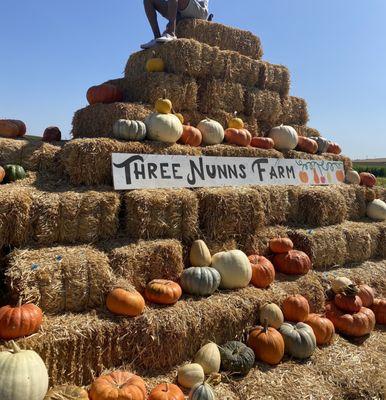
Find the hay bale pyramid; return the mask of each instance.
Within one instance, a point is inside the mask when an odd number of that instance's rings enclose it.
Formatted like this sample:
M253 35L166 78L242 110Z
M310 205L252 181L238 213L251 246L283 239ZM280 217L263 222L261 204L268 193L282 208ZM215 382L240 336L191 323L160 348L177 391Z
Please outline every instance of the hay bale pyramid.
M282 123L293 125L301 136L319 136L318 131L307 126L308 116L306 100L290 96L290 73L286 67L263 61L260 40L249 32L207 21L185 20L178 25L179 40L130 55L123 78L108 81L123 90L124 100L118 103L90 105L76 112L73 121L73 139L67 142L45 143L39 141L0 139L0 164L18 163L30 171L27 179L0 187L1 303L33 302L45 312L42 328L34 335L16 341L21 347L35 350L43 359L49 371L50 385L69 383L87 386L104 371L127 366L143 375L149 387L162 380L175 378L175 367L191 359L200 347L210 341L220 344L243 336L244 329L256 325L260 307L267 302L281 303L290 294L302 294L308 299L313 313L324 311L326 281L334 274L347 276L355 282L373 285L380 297L386 297L386 222L373 222L365 217L368 200L376 197L386 200L385 189L344 184L327 186L263 186L189 189L113 191L110 153L166 154L323 159L343 161L347 170L353 165L348 157L332 154L312 155L293 150L285 152L227 145L198 147L152 142L126 142L113 139L113 123L120 118L142 120L152 111L154 101L166 91L175 108L194 126L207 115L225 125L236 110L254 136L265 136L272 127ZM205 299L186 295L172 307L161 307L147 304L144 314L134 318L115 317L106 308L106 296L112 288L130 285L142 293L149 280L160 278L178 281L183 270L189 266L188 253L193 240L205 239L212 254L222 250L241 249L247 254L269 255L268 241L276 237L290 237L298 250L306 251L313 263L313 271L296 279L279 273L269 289L246 288L234 291L220 291ZM303 365L289 359L273 370L262 369L259 363L243 381L224 382L215 388L219 399L248 399L255 392L270 398L349 398L354 393L366 398L378 398L383 390L379 369L384 369L385 334L377 329L361 348L339 337L331 347L319 349L309 363ZM146 60L155 56L165 60L166 72L148 73L145 69ZM0 341L0 348L6 347L6 341Z

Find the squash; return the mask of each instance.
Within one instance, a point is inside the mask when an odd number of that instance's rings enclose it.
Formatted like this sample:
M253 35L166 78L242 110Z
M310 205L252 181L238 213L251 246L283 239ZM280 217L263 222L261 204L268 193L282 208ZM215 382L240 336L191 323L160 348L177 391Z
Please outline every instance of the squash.
M177 113L173 112L174 115L180 120L181 124L184 124L185 120L184 121L184 117L181 113ZM187 124L188 126L190 125L188 124Z
M330 153L338 155L341 154L342 151L340 145L334 142L330 142L327 148L327 153Z
M213 145L222 143L224 139L224 129L220 123L209 118L206 118L199 123L197 127L200 131L202 135L203 141L202 139L202 144L207 145Z
M343 277L336 277L331 280L331 288L335 294L337 294L343 292L346 288L348 286L353 285L353 283L349 278Z
M248 130L244 129L227 128L224 133L225 141L230 144L234 144L238 146L246 147L246 146L250 145L251 140L252 136Z
M248 258L251 264L252 272L251 282L255 287L260 288L266 288L274 281L275 277L275 271L274 267L270 261L266 258L262 256L256 255L250 255Z
M252 269L247 256L241 250L231 250L229 251L219 252L212 257L212 267L216 269L221 275L221 280L220 287L227 289L233 289L247 287L252 277Z
M189 400L215 400L216 398L214 393L210 385L206 383L197 383L191 390L189 394Z
M144 120L147 130L147 135L150 140L153 140L168 143L176 143L180 138L183 132L183 127L179 119L175 115L171 114L152 113Z
M106 304L107 308L113 313L119 315L133 317L140 315L144 311L145 303L144 299L140 293L133 289L132 291L128 291L121 288L116 288L109 293L107 297Z
M274 238L269 241L269 247L272 252L278 254L282 253L286 253L293 249L294 246L292 240L288 238Z
M113 399L126 400L145 400L147 397L147 393L144 381L138 376L126 371L115 371L101 376L92 382L89 392L90 400L109 400Z
M50 389L44 398L44 400L88 400L89 398L88 393L85 389L72 385L61 385Z
M386 324L386 299L376 298L378 299L374 299L372 306L371 304L371 309L375 315L376 321L379 324Z
M118 139L130 141L143 141L146 137L146 126L144 122L140 121L120 119L114 123L113 130L113 136Z
M271 365L275 365L279 364L282 359L284 355L285 347L283 338L281 334L274 328L268 326L268 322L266 319L263 326L259 326L255 328L249 333L248 342L248 346L253 349L256 359L262 361Z
M123 97L123 94L119 88L114 85L110 84L100 84L102 85L93 86L88 89L87 94L87 99L90 105L101 103L112 103L122 101Z
M26 177L26 173L23 167L19 165L9 164L4 167L5 175L4 183L5 182L14 182L21 179L25 179Z
M359 185L360 183L360 176L358 172L354 170L350 169L345 172L345 179L346 183L351 184L355 184Z
M274 142L271 138L265 137L253 137L251 140L251 141L250 145L255 148L268 149L273 149L274 147Z
M188 125L183 125L183 132L178 142L182 144L189 145L193 147L199 147L202 141L202 135L199 129L196 128L187 124Z
M251 349L243 343L238 341L230 341L223 345L224 346L219 346L221 357L221 366L222 370L228 371L232 373L243 375L247 375L250 370L253 366L255 362L255 355L252 349Z
M326 345L332 343L335 332L334 324L327 318L317 314L311 313L304 322L312 328L316 338L317 345Z
M371 187L375 186L377 182L376 178L373 174L366 172L362 172L358 175L360 175L360 185L364 186Z
M221 356L218 347L215 343L210 342L202 347L196 354L194 359L194 363L197 363L201 365L203 369L205 374L218 373L220 369L221 361Z
M360 298L364 307L370 308L374 301L375 297L375 293L374 289L369 286L365 284L363 284L358 286L358 295Z
M38 354L31 350L22 350L11 340L10 345L11 349L0 352L0 400L43 400L47 392L49 379L47 369L43 361Z
M150 58L146 63L146 71L149 72L164 72L165 70L165 65L164 61L160 58L157 58L153 57L155 58Z
M300 294L296 294L288 297L283 301L282 305L282 309L285 319L292 322L302 322L306 320L309 314L310 310L309 304L307 299Z
M43 134L42 141L47 142L51 142L60 141L61 139L61 132L59 128L55 126L50 126L45 129Z
M267 321L268 325L276 329L277 329L282 325L284 321L284 317L282 311L279 306L273 303L269 303L271 304L266 304L261 307L259 315L260 323L264 324L265 319Z
M318 145L316 141L312 139L306 137L300 136L298 136L298 143L296 149L297 150L303 152L310 153L308 154L313 154L317 153L318 149Z
M369 203L368 203L366 211L367 216L373 220L380 221L385 221L386 219L386 203L380 199L376 199Z
M359 291L357 287L353 285L350 285L345 288L343 292L335 295L334 302L337 307L341 310L350 313L354 313L359 312L362 307L362 301L357 294Z
M0 183L2 183L5 177L5 172L4 168L0 166Z
M184 394L180 388L177 385L169 383L163 383L158 385L151 391L151 392L148 398L148 400L185 400L185 398Z
M298 141L298 136L296 131L293 127L284 125L280 125L271 129L268 136L274 141L274 145L275 149L282 151L294 150L297 145Z
M186 388L191 388L197 384L203 383L205 378L205 374L203 369L201 365L197 363L190 363L192 364L187 364L183 366L178 369L177 377L178 383L182 386Z
M296 358L305 359L311 356L314 352L316 348L316 338L314 333L311 327L303 322L299 322L296 324L285 323L279 328L279 330L283 337L285 345L285 351L290 355Z
M190 250L190 254L189 256L191 265L194 267L200 267L209 266L211 263L212 257L208 248L206 244L203 240L197 240L193 242L193 243Z
M237 117L237 112L234 112L234 114L233 118L229 120L228 124L228 128L235 129L239 130L244 128L244 123L242 119Z
M312 266L311 261L306 253L296 250L291 250L286 253L276 254L273 259L273 263L276 269L280 272L290 275L303 275L308 273Z
M42 323L43 317L42 310L37 306L33 304L27 304L21 305L20 302L18 306L14 307L8 305L0 308L0 338L6 340L15 339L31 335L39 330Z
M318 154L326 153L330 144L330 142L326 139L322 137L310 137L317 142L318 146Z
M169 99L166 98L166 92L163 98L158 98L155 104L155 109L157 113L165 114L169 114L171 113L173 108L172 103ZM177 117L173 114L177 119L179 117Z
M155 279L148 283L145 289L145 296L147 300L153 303L160 304L168 305L176 303L182 295L182 290L180 286L176 282L169 280L159 279Z
M26 126L25 126L24 122L20 121L21 120L4 119L0 119L0 137L7 138L14 138L23 136L26 132Z
M194 295L203 296L207 296L213 294L218 288L220 284L221 280L221 276L219 272L215 269L211 267L192 267L184 270L180 277L180 281L182 289L187 293Z

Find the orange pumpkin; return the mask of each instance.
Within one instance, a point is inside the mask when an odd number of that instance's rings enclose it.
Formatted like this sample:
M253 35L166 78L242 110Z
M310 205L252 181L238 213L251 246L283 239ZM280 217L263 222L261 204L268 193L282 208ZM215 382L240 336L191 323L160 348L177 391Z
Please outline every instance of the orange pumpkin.
M316 141L307 137L299 136L298 139L298 143L296 149L296 150L308 153L313 154L317 153L318 149L318 145Z
M358 289L355 285L351 285L344 289L343 293L336 294L334 301L335 305L340 309L345 312L354 313L359 312L363 305L362 301L358 295Z
M19 304L18 306L14 307L8 305L0 308L0 338L7 340L14 339L30 335L37 332L41 326L43 317L42 310L37 306L33 304L25 304L23 305Z
M90 105L100 103L111 103L115 102L122 101L123 97L123 94L120 89L115 86L111 84L104 84L95 86L89 88L87 92L87 99Z
M14 138L23 136L26 132L26 126L23 121L18 120L8 119L0 119L0 137L9 138Z
M180 286L176 282L168 280L160 279L155 279L147 284L145 291L145 296L147 300L153 303L159 304L163 304L167 305L176 303L182 294L182 290Z
M183 132L178 142L183 144L188 145L195 147L201 146L200 145L202 141L202 134L200 130L188 124L187 125L183 125Z
M358 175L360 175L360 185L364 186L371 187L375 186L377 181L376 177L372 174L367 172L362 172Z
M345 312L341 310L332 302L328 302L325 309L325 313L327 318L331 320L334 325L335 329L339 332L349 336L360 337L369 334L373 329L375 325L375 316L373 311L367 308L362 307L358 313L350 314Z
M375 315L376 321L379 324L386 324L386 299L382 299L378 298L374 299L373 303L371 307L371 308Z
M184 394L180 388L176 385L168 383L164 383L156 386L151 392L148 398L148 400L184 400L185 398Z
M308 315L308 316L304 322L309 325L313 329L316 339L318 345L323 345L330 344L333 340L334 335L335 333L335 329L333 323L327 318L317 314L312 313Z
M327 148L327 153L330 153L338 155L341 154L342 151L340 145L334 142L329 142L329 144Z
M373 303L375 297L375 293L374 289L369 286L365 284L363 284L358 287L358 295L362 301L363 307L367 307L369 308Z
M124 371L114 371L109 374L103 375L95 380L90 387L89 395L91 400L113 400L117 399L122 400L145 400L147 396L147 393L144 381L137 375Z
M2 183L4 179L6 174L4 168L0 166L0 183Z
M285 350L285 346L284 341L282 336L276 329L272 327L268 327L266 319L265 321L264 327L260 326L253 329L250 333L248 339L248 345L254 352L257 359L262 361L271 365L277 365L282 359L284 355Z
M109 293L106 300L106 305L109 310L113 313L119 315L134 317L139 315L143 312L145 305L144 299L140 293L135 290L129 291L120 288L116 288Z
M283 301L282 305L282 309L285 320L293 322L302 322L306 320L309 314L310 310L309 304L307 299L298 293L297 295L293 295L288 297Z
M311 261L306 253L296 250L291 250L286 253L276 254L273 259L273 263L276 269L280 272L290 275L300 275L305 274L311 269L312 265Z
M252 147L264 149L270 149L274 148L274 143L273 139L266 137L253 137L250 144Z
M269 244L270 250L274 253L286 253L293 249L293 243L291 239L287 238L274 238L270 240Z
M252 274L251 283L256 287L261 288L265 288L269 286L273 282L275 278L275 270L271 262L266 258L262 256L256 255L250 255L248 258L251 264L252 270Z
M248 130L244 129L241 129L229 128L225 130L225 141L231 144L234 144L240 146L245 146L243 147L250 145L252 137L252 136Z

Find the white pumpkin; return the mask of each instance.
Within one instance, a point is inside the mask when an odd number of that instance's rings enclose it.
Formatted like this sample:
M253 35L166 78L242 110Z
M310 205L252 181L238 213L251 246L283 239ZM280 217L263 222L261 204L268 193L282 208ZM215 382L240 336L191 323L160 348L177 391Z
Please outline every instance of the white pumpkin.
M343 277L336 277L331 280L331 287L332 291L336 294L342 293L346 288L347 286L352 285L353 285L353 283L349 278Z
M322 137L312 137L310 138L316 141L318 145L318 149L317 153L320 154L326 153L331 142L326 139Z
M345 179L346 183L353 184L360 184L360 176L358 172L354 170L347 170L345 174Z
M200 364L203 369L205 374L218 373L220 369L221 359L220 352L216 344L211 342L203 346L195 355L194 362Z
M190 262L193 267L202 267L209 266L211 263L211 255L209 250L206 244L203 240L197 240L195 241L194 241L191 247L190 254Z
M251 265L246 254L239 250L230 250L232 251L219 252L212 257L212 267L216 269L221 275L221 287L227 289L233 289L247 287L252 277L252 270Z
M366 212L368 217L374 220L381 221L382 221L386 220L386 203L380 199L376 199L368 203Z
M202 145L213 145L222 143L224 139L224 129L220 123L209 118L206 118L199 123L197 127L202 133Z
M277 329L282 325L284 321L284 317L282 312L279 306L273 303L269 303L271 304L266 304L260 308L260 322L263 327L266 320L268 324L268 325L276 329Z
M146 126L144 122L131 120L120 119L115 122L113 129L113 133L115 138L123 140L132 141L141 141L145 139L146 135Z
M280 125L271 129L269 136L274 141L274 145L275 149L282 151L292 150L297 146L298 142L298 136L296 131L293 127L284 125Z
M22 350L11 340L12 350L7 350L0 353L0 400L43 400L47 392L49 379L46 366L43 361L37 353L31 350Z
M215 400L216 398L214 393L210 385L206 383L202 383L204 384L198 384L194 386L191 390L189 394L189 400Z
M171 143L176 143L181 136L183 132L183 127L178 117L173 114L152 113L145 119L145 123L147 130L147 137L151 140L153 140L173 144Z
M204 382L205 376L204 371L201 365L197 363L190 363L192 364L187 364L183 366L178 369L178 374L177 378L180 385L186 388L191 388L197 384Z

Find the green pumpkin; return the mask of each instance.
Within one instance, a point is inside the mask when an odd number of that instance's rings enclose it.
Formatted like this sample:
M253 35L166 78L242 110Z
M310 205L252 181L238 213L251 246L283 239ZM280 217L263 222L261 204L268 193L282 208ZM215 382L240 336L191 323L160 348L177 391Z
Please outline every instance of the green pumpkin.
M255 356L254 351L243 343L238 341L229 341L224 345L219 347L220 352L221 356L221 365L223 370L243 375L247 374L253 366L255 361Z
M315 335L311 327L304 323L300 322L296 324L284 323L280 326L279 331L282 335L285 343L285 349L288 354L296 358L305 359L311 356L315 350L317 344Z
M5 182L13 182L22 179L26 178L26 173L23 167L19 165L9 164L4 167L5 173Z
M189 400L215 400L216 398L214 393L210 385L206 383L197 383L192 389L189 394Z
M138 121L121 119L116 121L113 128L114 137L118 139L130 141L141 141L145 139L146 135L146 126L143 121Z
M218 288L221 280L221 276L217 270L213 268L209 267L192 267L184 270L180 278L182 288L186 292L194 295L205 296L213 294Z

